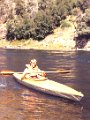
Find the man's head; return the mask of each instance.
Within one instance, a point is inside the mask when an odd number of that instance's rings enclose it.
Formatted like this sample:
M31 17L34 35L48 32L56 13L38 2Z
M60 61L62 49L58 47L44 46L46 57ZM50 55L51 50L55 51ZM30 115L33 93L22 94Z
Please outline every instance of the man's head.
M32 59L30 62L30 64L33 68L36 67L37 63L37 60L36 59Z

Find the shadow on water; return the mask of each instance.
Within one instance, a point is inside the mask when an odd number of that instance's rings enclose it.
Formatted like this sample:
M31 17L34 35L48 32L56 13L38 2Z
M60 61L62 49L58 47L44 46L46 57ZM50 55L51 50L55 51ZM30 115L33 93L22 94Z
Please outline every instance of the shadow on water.
M26 88L26 87L21 85L14 80L12 76L0 76L0 97L1 95L0 99L0 120L51 120L90 120L90 114L89 116L90 106L90 95L88 91L90 91L90 86L89 88L90 80L89 82L90 74L89 72L90 68L90 52L80 51L73 52L67 51L69 52L53 51L32 50L11 50L7 49L9 50L0 50L0 70L4 69L18 71L23 71L26 63L29 63L29 59L36 58L38 62L39 67L43 70L59 70L63 68L65 69L69 69L71 73L63 74L57 73L51 74L49 73L47 74L48 78L67 85L76 89L83 92L85 96L80 102L74 102L63 98L51 96L43 93L38 92L34 90Z

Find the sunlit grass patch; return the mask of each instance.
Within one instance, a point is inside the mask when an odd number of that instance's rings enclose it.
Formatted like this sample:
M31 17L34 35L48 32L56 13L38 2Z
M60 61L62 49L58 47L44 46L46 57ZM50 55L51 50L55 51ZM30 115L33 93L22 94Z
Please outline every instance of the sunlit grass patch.
M9 41L5 40L0 40L0 47L4 47L9 45L11 43Z

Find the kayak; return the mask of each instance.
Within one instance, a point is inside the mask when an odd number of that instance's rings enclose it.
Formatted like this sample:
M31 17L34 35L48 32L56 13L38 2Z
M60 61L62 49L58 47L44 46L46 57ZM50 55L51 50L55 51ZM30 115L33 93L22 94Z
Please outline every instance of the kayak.
M43 79L37 79L39 78L35 79L31 78L32 79L26 79L26 78L22 80L22 78L21 80L22 74L18 73L14 73L13 75L17 82L21 83L23 85L28 86L26 87L31 88L45 93L56 96L65 98L76 101L80 101L84 96L83 93L80 92L72 88L60 83L56 82L52 80L47 79L49 78Z

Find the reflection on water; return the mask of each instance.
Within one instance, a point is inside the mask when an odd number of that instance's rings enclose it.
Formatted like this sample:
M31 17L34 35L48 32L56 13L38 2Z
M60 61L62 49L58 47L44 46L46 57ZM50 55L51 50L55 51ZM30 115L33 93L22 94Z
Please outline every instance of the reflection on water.
M55 98L51 96L45 95L46 96L38 94L40 93L35 94L32 90L30 91L26 90L23 90L23 93L21 90L16 92L10 90L1 92L1 95L4 96L0 98L0 115L0 119L15 120L17 119L22 120L27 120L25 119L32 120L57 120L61 119L70 120L80 119L82 115L82 108L79 104L73 103L69 103L69 101L65 101L59 98Z
M28 91L22 91L25 92L21 94L23 94L22 96L23 98L22 105L24 109L23 113L24 111L26 114L29 110L29 117L33 120L37 120L35 119L42 120L56 120L63 119L67 120L66 119L70 120L71 118L74 119L81 118L82 112L82 108L81 106L77 104L73 104L63 101L58 98L56 99L53 97L48 96L47 95L48 99L44 96L41 96L40 94L40 99L38 96L34 95L27 96L31 93Z
M3 88L7 86L7 84L5 76L2 76L1 74L0 79L0 88Z
M79 103L77 102L73 102L64 98L56 97L44 94L31 89L26 88L26 87L21 85L14 80L16 79L13 79L13 76L7 76L1 75L0 78L0 120L90 120L90 113L89 115L90 109L90 93L87 91L90 91L90 79L89 81L90 75L90 71L89 73L90 67L90 53L88 52L82 51L70 52L50 51L29 50L0 50L0 70L4 69L18 71L23 71L26 63L28 63L30 59L35 58L37 59L39 67L43 70L47 70L47 71L64 69L70 70L70 72L66 74L54 73L47 73L48 78L67 85L72 87L84 93L85 97Z
M0 84L0 88L3 88L7 86L1 82Z

